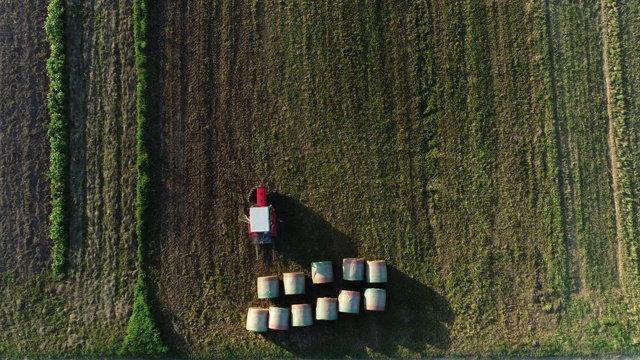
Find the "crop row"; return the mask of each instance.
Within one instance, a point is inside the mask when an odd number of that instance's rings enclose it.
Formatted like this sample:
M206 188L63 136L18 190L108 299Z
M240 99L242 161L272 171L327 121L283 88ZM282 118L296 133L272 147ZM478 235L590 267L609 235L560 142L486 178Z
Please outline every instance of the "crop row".
M639 191L640 173L640 145L639 141L640 131L640 120L638 116L640 109L640 99L638 95L638 89L640 89L640 9L638 1L619 2L621 40L624 45L624 52L622 56L625 62L625 103L626 108L629 113L629 141L631 155L634 160L633 178L635 201L634 205L636 224L640 223L640 212L638 208L637 197ZM638 296L638 282L635 282L633 290L626 292L633 297L627 304L628 308L627 312L630 316L632 330L630 331L632 340L636 343L640 343L640 296ZM635 233L636 244L639 243L640 233ZM635 271L640 265L637 260L633 265ZM637 273L633 278L637 281Z
M541 159L543 173L539 176L547 183L544 200L541 210L542 223L548 230L546 250L549 265L551 294L565 298L573 288L573 279L569 271L570 255L567 250L565 227L563 216L563 207L565 174L561 168L562 158L565 154L560 153L562 126L559 119L557 97L558 90L557 85L557 62L553 40L556 35L550 16L550 11L542 4L538 4L535 25L538 34L537 49L540 59L538 70L542 87L539 100L541 108L541 129L544 133L545 137L541 144L541 151L539 155Z
M636 278L638 274L638 253L640 249L638 241L634 200L635 193L633 181L634 175L632 133L626 108L623 80L624 65L618 4L614 1L602 1L607 40L605 51L608 58L607 67L608 74L610 119L613 134L617 161L613 165L617 171L617 190L619 198L619 209L621 221L621 227L618 235L624 243L626 260L623 269L626 273L621 275L628 281Z
M149 127L147 103L148 85L148 58L146 52L148 25L147 21L148 17L147 5L145 0L133 0L135 59L135 65L137 76L137 87L136 91L137 117L136 148L137 160L136 164L138 177L136 191L136 234L138 243L137 256L138 277L135 285L133 310L124 342L121 350L122 354L141 356L157 355L165 353L169 350L161 339L150 303L150 296L145 258L148 239L149 205L151 188L150 173L151 167L148 142Z
M610 188L610 178L608 168L608 158L606 102L603 98L604 88L594 84L604 84L601 62L602 54L598 46L601 42L601 33L599 29L599 9L592 4L574 4L566 1L559 8L560 23L564 24L561 31L562 51L557 52L561 62L561 83L565 85L558 97L562 102L563 116L567 127L571 176L575 185L572 188L573 201L567 204L567 210L572 211L574 228L572 230L578 246L584 255L584 262L578 270L584 278L584 286L590 290L601 290L617 286L616 269L610 265L616 262L615 251L615 233L612 228L612 218L608 210L613 208L611 192L605 192L599 201L595 201L598 193Z
M66 62L64 40L64 18L65 8L63 0L51 0L48 5L48 12L45 24L45 29L47 36L47 40L51 46L51 53L46 65L50 83L50 87L48 95L48 107L51 120L47 130L51 146L50 155L50 171L49 169L52 208L50 216L50 237L53 241L52 258L53 256L52 270L55 277L59 278L64 276L67 262L66 258L68 250L68 203L67 198L69 174L68 140L67 96L66 92L65 73Z
M432 25L433 19L433 12L432 5L427 1L416 1L410 9L411 13L408 23L415 54L413 60L413 72L411 77L418 81L412 87L417 96L415 123L411 131L415 140L413 147L413 158L416 166L415 173L417 187L413 190L417 200L422 205L416 209L415 224L422 241L418 246L418 251L414 251L416 256L420 258L416 263L423 261L433 264L436 251L435 247L434 230L429 219L437 198L441 185L437 180L439 174L438 163L440 155L439 130L438 124L436 91L433 36L434 32ZM426 266L424 280L433 284L438 275L436 269Z

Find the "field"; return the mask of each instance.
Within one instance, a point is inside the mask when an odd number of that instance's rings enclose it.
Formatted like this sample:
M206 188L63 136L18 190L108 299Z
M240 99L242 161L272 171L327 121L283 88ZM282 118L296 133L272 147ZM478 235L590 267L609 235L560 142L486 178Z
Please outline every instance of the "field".
M0 106L0 251L0 355L115 355L123 348L138 295L137 279L151 290L143 303L153 309L161 337L172 355L206 357L377 357L382 356L632 354L640 352L640 245L638 197L640 178L640 3L636 1L388 1L147 1L148 29L147 39L134 38L134 1L65 1L66 90L69 139L67 275L58 280L51 272L49 161L46 60L49 54L44 28L48 2L33 0L20 6L0 2L0 88L3 94ZM310 272L310 262L355 257L387 260L390 267L386 312L344 316L337 322L284 332L251 333L243 329L247 306L268 306L271 302L256 299L255 277L293 271ZM247 211L246 192L262 180L272 193L283 231L273 259L268 251L258 258L237 215ZM150 186L140 261L138 255L140 138L148 145ZM136 67L136 46L147 55L147 91L140 92L141 66ZM338 286L362 287L343 283L328 289L311 287L310 296L337 294ZM146 105L147 132L137 137L141 103Z

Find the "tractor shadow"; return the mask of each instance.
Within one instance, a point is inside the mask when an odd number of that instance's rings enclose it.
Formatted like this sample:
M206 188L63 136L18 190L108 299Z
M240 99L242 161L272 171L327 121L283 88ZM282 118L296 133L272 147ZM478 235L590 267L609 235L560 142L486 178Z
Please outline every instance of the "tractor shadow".
M349 314L339 313L337 321L315 321L310 327L291 327L285 331L270 330L258 335L299 357L369 357L377 354L390 357L398 356L398 350L403 349L422 354L430 348L445 350L450 347L451 342L449 329L455 318L447 299L426 285L388 264L388 282L381 284L367 284L363 281L354 282L342 280L342 258L358 256L354 242L313 211L296 200L282 195L277 195L271 201L276 208L279 217L283 219L282 234L276 246L276 252L282 257L309 269L311 262L331 260L333 264L334 282L327 284L312 284L311 279L306 277L306 293L302 295L285 295L281 283L280 298L268 300L270 306L289 307L293 304L308 303L312 305L315 314L316 298L321 297L337 297L341 290L355 290L361 293L360 314ZM364 311L363 292L367 288L386 288L387 296L385 312Z
M269 198L270 203L275 207L279 221L279 236L275 245L276 252L286 259L306 267L310 266L311 262L322 261L332 261L335 269L336 264L341 264L342 259L357 256L357 250L350 238L335 228L321 216L298 200L278 193L272 193Z

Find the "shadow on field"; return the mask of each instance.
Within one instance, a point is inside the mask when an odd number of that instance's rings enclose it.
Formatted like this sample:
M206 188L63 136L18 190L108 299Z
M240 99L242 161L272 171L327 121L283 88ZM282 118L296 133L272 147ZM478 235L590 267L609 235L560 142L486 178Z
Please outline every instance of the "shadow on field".
M274 205L280 221L280 235L276 243L276 251L285 258L307 267L311 262L331 260L335 267L342 258L353 257L357 255L356 249L351 239L335 228L321 216L298 200L283 194L273 193L269 197L270 203Z
M444 350L449 348L451 342L448 327L455 319L448 300L434 290L392 266L388 264L388 282L381 284L367 284L363 281L354 282L342 280L341 259L357 256L356 248L350 238L336 229L316 213L296 200L282 195L277 195L271 200L280 218L284 219L282 231L276 250L281 256L297 263L305 268L310 268L310 262L328 260L333 261L334 283L315 285L307 277L305 295L287 296L283 295L270 301L271 305L286 307L299 303L311 303L315 313L316 298L321 297L337 297L341 290L355 290L361 293L360 314L339 313L338 321L315 321L311 327L294 328L284 331L271 330L261 334L265 339L299 357L342 357L346 356L367 357L377 354L388 356L397 356L399 351L423 353L430 347ZM365 311L363 293L367 287L387 289L387 298L385 312ZM281 294L285 294L281 282Z

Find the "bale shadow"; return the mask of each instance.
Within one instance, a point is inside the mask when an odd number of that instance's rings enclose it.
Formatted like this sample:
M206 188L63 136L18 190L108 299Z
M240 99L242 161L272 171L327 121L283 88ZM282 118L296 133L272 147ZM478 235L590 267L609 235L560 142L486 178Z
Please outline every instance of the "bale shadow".
M315 311L316 295L337 295L341 289L350 289L363 292L367 287L385 288L387 292L386 308L383 312L366 311L362 299L359 314L351 314L339 313L337 321L314 321L313 326L279 331L270 330L260 336L299 357L342 357L346 356L367 357L377 354L391 357L398 356L398 350L407 349L415 353L423 354L430 347L445 351L451 344L450 333L447 327L454 322L454 315L446 298L430 288L389 265L388 283L384 284L367 284L363 282L348 282L337 279L333 284L315 285L307 282L307 294L294 299L283 296L273 302L273 305L287 307L294 303L311 303Z
M283 257L310 270L310 262L332 260L335 282L327 284L312 284L311 279L306 277L306 293L302 295L284 295L269 301L270 306L289 307L293 304L308 303L312 305L315 314L316 298L321 297L337 297L341 290L355 290L361 293L360 314L339 313L338 321L315 321L311 327L292 327L285 331L270 330L259 335L298 357L342 357L346 356L367 357L377 354L388 356L397 356L399 350L404 349L423 354L430 347L446 351L451 345L449 327L455 320L448 300L433 289L399 270L395 266L388 264L388 282L380 284L367 284L363 281L346 281L342 279L342 258L359 256L354 242L313 211L295 199L279 194L272 199L279 217L283 219L282 236L278 241L275 251ZM365 311L363 293L366 288L381 288L387 291L386 311ZM285 294L281 283L281 294Z

